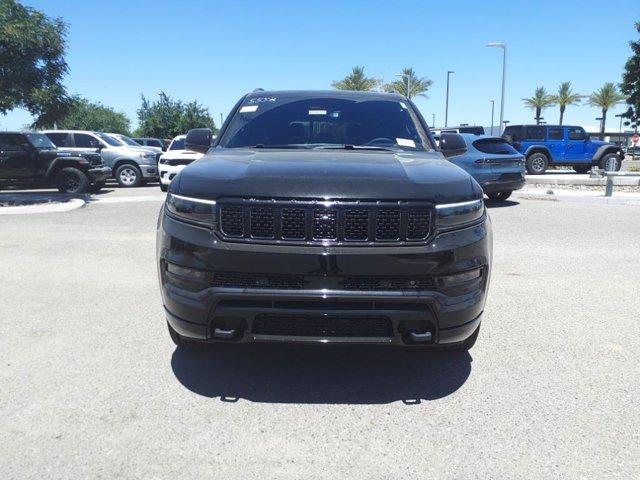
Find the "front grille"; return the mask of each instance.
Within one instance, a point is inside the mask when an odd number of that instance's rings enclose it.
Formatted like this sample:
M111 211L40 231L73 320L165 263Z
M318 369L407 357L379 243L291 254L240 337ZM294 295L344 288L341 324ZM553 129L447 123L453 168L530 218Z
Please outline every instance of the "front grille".
M211 287L264 289L313 290L383 291L412 291L435 290L437 286L431 276L380 276L376 275L358 276L319 276L295 274L274 274L230 272L214 272Z
M164 164L172 166L188 165L193 162L193 159L170 159L162 161Z
M393 337L393 330L389 317L368 315L349 315L345 316L329 314L260 314L255 317L252 330L253 334L286 336L315 337Z
M379 242L396 243L427 241L432 231L432 206L423 202L382 201L378 202L340 201L336 202L267 200L242 200L224 199L219 201L219 231L225 239L240 241L319 243L338 243L345 244Z

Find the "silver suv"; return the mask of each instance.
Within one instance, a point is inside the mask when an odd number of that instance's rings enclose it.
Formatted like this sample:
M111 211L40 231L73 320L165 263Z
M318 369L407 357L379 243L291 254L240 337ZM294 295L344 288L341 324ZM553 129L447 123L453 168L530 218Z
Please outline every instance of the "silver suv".
M49 130L44 132L57 147L72 151L85 151L89 149L98 149L105 164L112 169L112 175L121 187L135 187L144 182L158 179L157 153L141 146L136 147L123 144L118 140L102 132L70 130Z

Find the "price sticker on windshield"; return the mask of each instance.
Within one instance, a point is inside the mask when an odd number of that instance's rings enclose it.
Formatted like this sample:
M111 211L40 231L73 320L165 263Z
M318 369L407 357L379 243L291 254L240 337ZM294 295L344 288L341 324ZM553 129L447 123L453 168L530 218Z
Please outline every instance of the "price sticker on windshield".
M415 145L416 146L414 141L410 139L398 138L396 138L396 142L399 146L403 146L408 147L415 148Z
M239 113L251 113L257 111L258 107L258 105L245 105L240 108Z

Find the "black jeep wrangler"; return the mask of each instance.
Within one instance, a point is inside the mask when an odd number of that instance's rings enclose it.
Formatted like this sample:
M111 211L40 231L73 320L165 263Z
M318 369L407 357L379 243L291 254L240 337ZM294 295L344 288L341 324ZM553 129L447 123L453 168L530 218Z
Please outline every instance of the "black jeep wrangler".
M98 191L104 186L111 173L111 169L103 164L100 154L92 152L71 152L59 149L43 133L0 132L0 187L5 186L31 187L52 185L57 187L60 192L67 193L83 193L89 191Z
M279 342L388 344L419 348L442 346L457 349L470 349L478 336L490 275L492 251L491 227L483 202L483 189L463 170L446 160L436 145L421 114L410 100L397 94L366 92L255 92L240 99L213 144L210 129L190 130L185 143L188 149L207 153L203 158L185 167L173 180L159 219L157 234L157 261L162 298L172 340L181 347L202 343Z

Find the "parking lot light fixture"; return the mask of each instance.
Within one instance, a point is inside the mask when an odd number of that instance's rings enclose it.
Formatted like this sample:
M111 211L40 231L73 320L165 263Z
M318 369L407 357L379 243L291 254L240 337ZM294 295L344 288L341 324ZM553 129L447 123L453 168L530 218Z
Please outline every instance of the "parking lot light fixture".
M448 125L448 113L449 97L449 93L450 75L456 72L452 71L447 71L446 95L445 114L445 122L444 126L447 127Z
M503 125L504 121L504 113L505 91L506 65L506 55L507 47L506 43L502 42L491 42L485 46L490 47L503 48L503 58L502 81L501 103L500 112L500 125Z
M407 98L411 99L411 76L403 73L398 73L400 74L395 74L395 76L403 78L406 80L407 87L406 90Z

